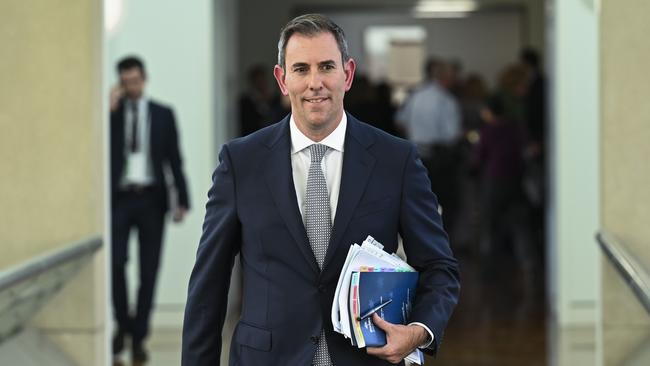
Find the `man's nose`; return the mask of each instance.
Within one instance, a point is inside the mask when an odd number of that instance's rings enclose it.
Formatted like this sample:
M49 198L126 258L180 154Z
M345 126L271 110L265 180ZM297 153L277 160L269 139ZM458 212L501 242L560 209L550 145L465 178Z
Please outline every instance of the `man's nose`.
M309 81L309 85L308 85L310 90L319 90L323 88L322 76L321 76L319 72L315 71L310 74Z

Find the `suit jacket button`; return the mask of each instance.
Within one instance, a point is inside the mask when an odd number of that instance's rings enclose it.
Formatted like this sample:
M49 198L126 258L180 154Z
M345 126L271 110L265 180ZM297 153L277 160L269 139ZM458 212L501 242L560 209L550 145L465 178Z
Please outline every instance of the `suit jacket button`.
M310 339L311 340L313 344L318 344L319 338L318 336L314 336L310 337Z

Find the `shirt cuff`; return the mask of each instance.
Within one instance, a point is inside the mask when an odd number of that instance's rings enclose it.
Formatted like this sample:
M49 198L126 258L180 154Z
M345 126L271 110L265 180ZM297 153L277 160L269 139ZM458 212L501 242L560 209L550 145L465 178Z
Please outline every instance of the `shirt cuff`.
M418 325L424 328L428 334L429 336L427 341L423 344L419 346L417 347L421 349L423 348L427 348L432 344L434 340L434 336L431 330L425 324L418 322L413 322L408 324L409 326L412 325Z

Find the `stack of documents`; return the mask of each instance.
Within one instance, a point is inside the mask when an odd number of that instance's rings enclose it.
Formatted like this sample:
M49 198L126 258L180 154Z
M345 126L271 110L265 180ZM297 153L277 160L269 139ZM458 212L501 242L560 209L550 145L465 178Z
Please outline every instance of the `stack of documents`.
M361 245L353 244L350 248L339 278L332 306L331 318L334 330L350 339L352 345L360 348L367 347L380 347L386 344L386 336L383 330L376 326L372 320L372 316L375 312L385 320L394 324L407 324L415 298L415 290L417 286L418 272L395 254L389 254L383 250L383 245L369 235ZM422 352L417 348L407 359L418 364L422 364L424 360Z

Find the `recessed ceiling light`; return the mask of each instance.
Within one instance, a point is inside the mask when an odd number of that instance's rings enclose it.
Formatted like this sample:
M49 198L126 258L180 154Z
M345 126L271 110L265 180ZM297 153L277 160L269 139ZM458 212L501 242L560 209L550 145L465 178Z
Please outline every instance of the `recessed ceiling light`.
M421 0L413 8L414 13L462 13L471 12L477 10L478 6L477 2L473 0L458 0L454 1L448 0Z

